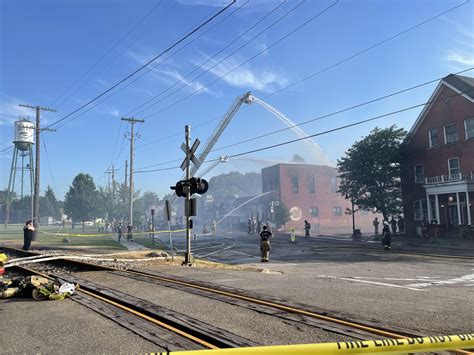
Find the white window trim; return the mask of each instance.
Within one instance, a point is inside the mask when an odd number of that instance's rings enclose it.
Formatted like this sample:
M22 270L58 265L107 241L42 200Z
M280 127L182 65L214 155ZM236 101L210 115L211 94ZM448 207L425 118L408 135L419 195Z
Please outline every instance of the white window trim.
M429 146L430 148L439 146L439 136L438 139L438 143L435 145L434 146L432 142L431 131L435 130L438 134L438 130L434 128L428 130L429 140Z
M454 123L448 124L443 126L444 142L446 144L451 144L455 143L459 141L459 130L455 121ZM448 143L447 141L446 128L448 126L453 126L451 125L456 125L457 130L458 140L453 142Z
M470 138L468 138L467 125L467 121L468 121L472 120L474 123L474 117L472 118L468 118L464 120L465 135L465 139L467 140L474 139L474 136Z
M414 165L414 177L415 183L419 184L423 184L425 179L424 172L424 165L421 163L419 163ZM418 166L422 166L423 177L422 181L417 181L417 177L416 168Z
M450 161L451 160L457 159L458 161L458 167L459 173L461 173L461 169L460 164L459 157L452 157L454 158L450 158L447 160L448 166L448 176L452 176L451 172Z

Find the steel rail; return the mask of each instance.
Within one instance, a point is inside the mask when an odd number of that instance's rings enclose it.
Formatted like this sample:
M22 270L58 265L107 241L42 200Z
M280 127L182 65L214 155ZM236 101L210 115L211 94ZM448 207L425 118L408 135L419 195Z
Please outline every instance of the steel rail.
M330 322L360 330L370 333L390 338L403 339L407 339L411 337L389 331L372 327L365 325L332 317L323 315L309 311L285 305L279 303L262 300L252 297L229 292L195 284L195 283L172 279L144 272L132 270L126 270L125 273L144 275L151 278L167 282L185 286L237 299L278 309L284 311ZM456 350L455 353L462 354L472 354L471 352L460 350Z
M81 288L79 283L78 287L76 292L85 294L121 309L125 311L133 314L138 317L146 320L152 323L168 330L172 332L210 349L218 349L220 348L208 342L183 331L177 328L160 321L140 312L102 296L90 291ZM50 274L45 274L41 272L22 266L14 266L17 268L22 269L30 273L40 275L47 278L51 280L56 278Z
M364 331L373 334L390 338L401 339L407 339L411 337L417 337L419 336L410 334L409 336L396 333L391 331L380 329L366 325L333 317L323 315L306 310L274 302L262 300L249 296L242 295L206 286L202 286L192 282L177 280L167 277L157 275L146 272L134 270L121 270L110 267L91 264L85 262L71 261L73 262L83 264L87 266L95 266L102 269L112 271L119 271L135 275L139 275L165 282L179 285L200 290L211 293L217 294L228 297L281 310L287 312L334 323L344 326ZM461 350L455 350L454 353L461 354L472 354L472 352ZM71 262L70 260L64 259L64 261Z

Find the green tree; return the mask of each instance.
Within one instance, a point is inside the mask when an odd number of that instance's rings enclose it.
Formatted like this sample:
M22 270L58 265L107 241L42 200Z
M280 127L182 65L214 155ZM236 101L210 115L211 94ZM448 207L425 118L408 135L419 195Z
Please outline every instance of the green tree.
M400 213L402 208L401 191L400 166L401 157L400 146L407 131L394 125L389 128L383 129L376 128L367 136L347 150L346 155L337 162L337 167L339 172L340 182L339 192L349 200L353 200L355 205L364 210L376 210L382 213L385 220L391 215Z
M65 197L64 206L66 214L75 222L81 221L84 229L84 222L92 219L97 216L98 206L98 202L99 195L92 177L90 175L79 173L74 179Z
M288 208L287 208L281 201L279 205L274 207L274 220L276 224L277 227L279 227L286 224L290 219L290 213Z
M52 216L54 219L59 220L60 218L60 214L59 205L54 193L54 192L50 186L48 186L46 191L44 197L40 197L40 205L41 215L46 216Z

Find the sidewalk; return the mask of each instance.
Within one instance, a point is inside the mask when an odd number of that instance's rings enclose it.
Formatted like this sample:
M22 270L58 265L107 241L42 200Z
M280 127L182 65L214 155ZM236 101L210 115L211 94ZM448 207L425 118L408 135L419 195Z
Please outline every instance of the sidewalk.
M127 248L127 250L136 251L144 250L148 250L150 249L142 245L132 241L130 242L128 242L126 236L124 237L122 237L120 243L121 245ZM118 237L116 236L110 235L111 239L118 242Z

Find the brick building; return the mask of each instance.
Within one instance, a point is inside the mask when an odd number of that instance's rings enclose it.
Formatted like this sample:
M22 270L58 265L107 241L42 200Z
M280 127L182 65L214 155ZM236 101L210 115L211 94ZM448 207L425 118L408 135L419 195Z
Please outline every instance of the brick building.
M352 216L345 212L351 209L351 205L338 191L338 185L337 170L328 166L301 164L279 164L262 169L262 193L273 191L267 198L267 204L275 201L282 202L290 211L291 219L285 226L285 230L294 227L302 231L305 218L311 223L313 232L319 234L352 233ZM366 211L355 212L355 220L356 228L362 229L362 233L373 233L374 229L372 223L375 217L382 217Z
M424 223L437 224L439 229L453 229L463 225L472 225L474 215L474 79L467 77L451 74L441 80L429 100L432 103L426 106L415 122L402 146L404 157L402 165L402 181L404 212L407 232L420 232L420 226Z

